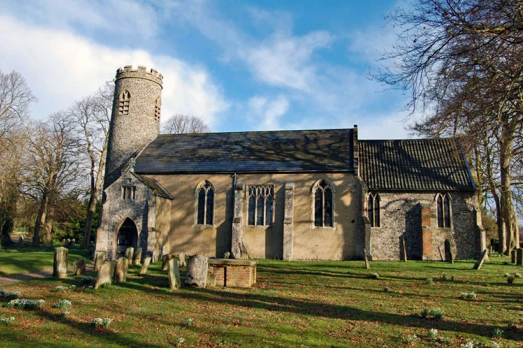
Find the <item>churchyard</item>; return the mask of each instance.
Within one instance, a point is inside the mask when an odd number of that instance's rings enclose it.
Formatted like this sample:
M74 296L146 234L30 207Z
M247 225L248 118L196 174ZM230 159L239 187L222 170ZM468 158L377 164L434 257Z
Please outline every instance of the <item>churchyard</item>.
M101 286L96 290L92 289L97 273L90 271L81 276L68 275L66 279L45 279L2 285L0 313L0 347L69 347L73 346L118 347L355 347L519 347L523 341L523 279L517 276L523 273L523 267L510 263L510 258L494 255L478 270L473 270L474 261L438 262L371 262L368 270L363 261L298 261L258 260L257 281L252 288L204 288L182 287L171 290L167 270L162 270L162 262L151 263L146 274L140 274L141 267L130 265L125 282ZM9 307L9 293L17 293L19 298L46 302L34 303L36 308ZM14 265L23 253L1 251L2 271L10 258ZM52 262L52 255L40 256L46 262ZM76 256L72 250L69 255L69 265ZM180 267L182 282L187 268Z

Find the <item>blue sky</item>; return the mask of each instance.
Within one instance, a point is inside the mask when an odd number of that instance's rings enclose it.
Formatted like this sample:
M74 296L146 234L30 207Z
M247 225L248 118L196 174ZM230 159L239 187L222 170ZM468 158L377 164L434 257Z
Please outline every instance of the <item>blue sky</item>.
M4 33L0 50L0 71L7 72L16 70L23 74L39 101L32 107L32 117L41 119L69 106L75 101L94 92L100 85L114 77L116 69L125 65L141 65L158 70L164 75L162 119L166 120L175 113L200 116L216 131L345 128L358 124L361 139L396 139L409 137L403 125L407 113L401 110L407 100L401 92L390 90L367 77L379 67L380 52L391 48L395 41L394 29L386 25L385 16L405 2L382 0L354 1L311 1L243 1L235 0L143 1L121 0L95 1L16 1L3 0L0 4L0 32Z

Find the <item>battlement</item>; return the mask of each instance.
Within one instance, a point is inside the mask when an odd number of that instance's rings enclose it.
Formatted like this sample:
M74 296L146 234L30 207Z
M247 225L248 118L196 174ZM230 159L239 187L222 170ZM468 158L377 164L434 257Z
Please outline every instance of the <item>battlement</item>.
M148 70L143 66L138 66L137 69L133 69L132 65L128 65L118 69L116 75L116 80L127 78L142 78L147 79L162 85L163 81L163 76L157 71L153 69Z

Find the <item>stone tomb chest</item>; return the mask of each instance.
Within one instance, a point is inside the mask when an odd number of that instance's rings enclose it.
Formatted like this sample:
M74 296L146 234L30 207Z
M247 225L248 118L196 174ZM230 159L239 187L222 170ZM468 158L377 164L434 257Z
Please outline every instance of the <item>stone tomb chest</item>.
M247 288L256 283L256 273L257 261L252 260L220 259L210 258L208 261L208 273L214 284L208 284L220 287L238 287Z

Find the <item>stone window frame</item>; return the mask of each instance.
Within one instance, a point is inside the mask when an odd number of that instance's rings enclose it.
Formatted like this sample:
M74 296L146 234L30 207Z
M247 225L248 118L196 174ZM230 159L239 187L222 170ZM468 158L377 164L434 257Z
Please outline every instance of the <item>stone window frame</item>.
M194 226L214 226L215 220L215 214L216 190L214 184L210 180L204 179L197 184L194 191L195 197L195 201ZM203 209L203 223L199 223L199 216L200 191L203 189L207 191L204 196ZM211 224L207 224L209 215L208 208L209 191L212 193L212 202L210 219ZM204 187L208 184L207 188Z
M155 102L154 109L154 117L157 122L160 122L161 114L161 97L158 97Z
M370 192L367 194L366 207L366 213L368 218L370 222L370 227L381 227L381 195L377 192Z
M121 199L124 200L136 200L136 185L133 184L131 179L129 178L128 178L126 183L121 184Z
M335 200L336 190L334 185L330 179L323 178L318 180L312 185L311 190L311 221L313 229L320 228L328 228L335 229ZM322 190L325 194L325 190L320 186L323 181L330 190L332 194L331 197L331 225L325 224L325 213L322 214L322 221L321 225L317 225L316 220L316 193L318 189ZM325 200L325 196L323 193L322 198L322 212L324 212Z
M246 201L245 207L246 213L246 225L251 228L260 227L273 227L275 220L275 210L276 194L275 185L271 183L264 184L250 184L246 185L245 193ZM250 215L251 190L269 190L271 195L266 195L255 197L254 212L254 222L252 225L250 219L251 215ZM258 212L259 212L258 199L262 197L264 198L263 207L263 212L262 225L257 222L259 217ZM271 215L269 219L267 217L267 212L269 207L270 209ZM269 197L273 197L271 201L270 206L267 205Z
M129 115L130 105L131 94L128 90L124 90L119 96L118 101L118 115L123 115L121 116Z
M447 191L442 193L437 193L434 199L436 204L437 220L438 228L451 228L453 224L452 217L452 210L451 195Z

